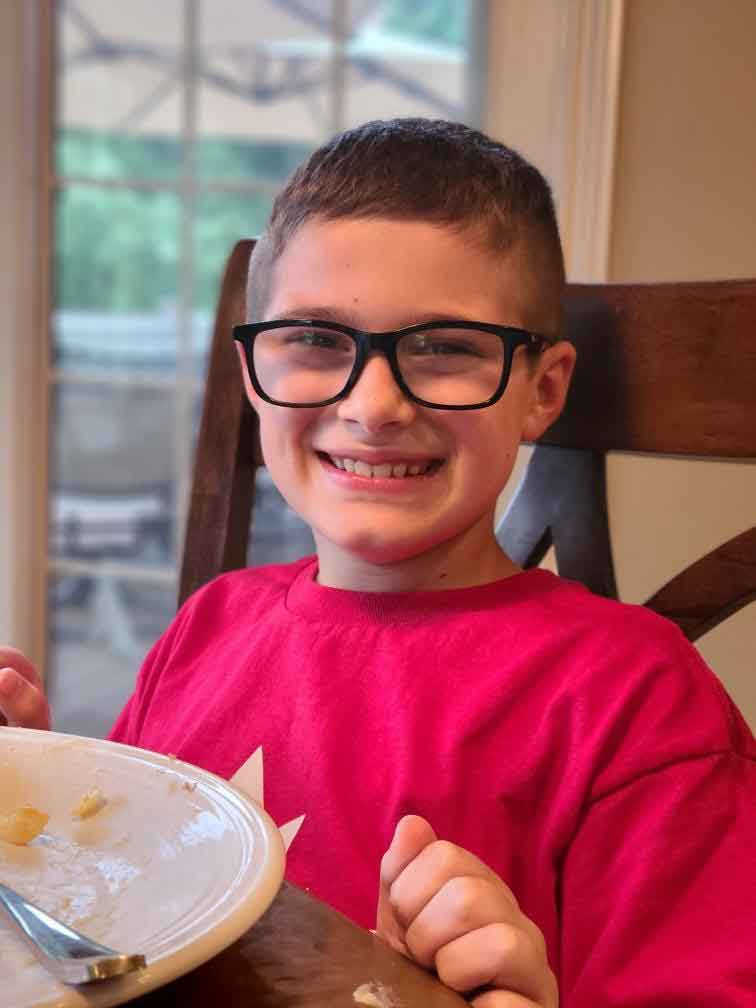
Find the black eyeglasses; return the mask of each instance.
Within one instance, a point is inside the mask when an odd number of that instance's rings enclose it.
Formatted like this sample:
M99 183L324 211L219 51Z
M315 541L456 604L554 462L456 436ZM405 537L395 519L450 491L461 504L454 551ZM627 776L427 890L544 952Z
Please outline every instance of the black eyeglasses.
M338 323L306 319L284 319L238 325L233 330L233 338L243 345L252 386L261 398L274 405L295 408L326 406L347 397L357 382L371 353L385 354L399 388L411 400L425 407L449 410L481 409L496 403L506 388L515 351L520 345L538 351L551 342L545 337L519 328L471 321L445 320L417 324L395 331L370 333Z

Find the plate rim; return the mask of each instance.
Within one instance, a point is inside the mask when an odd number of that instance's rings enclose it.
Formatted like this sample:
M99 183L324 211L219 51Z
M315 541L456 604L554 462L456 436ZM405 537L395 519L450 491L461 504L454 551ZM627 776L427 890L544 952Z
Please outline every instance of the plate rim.
M96 985L66 989L62 994L26 1005L22 1008L113 1008L167 984L205 963L231 945L255 924L272 904L284 881L286 858L284 841L273 819L260 803L220 775L174 756L113 740L65 733L52 730L0 726L0 743L9 736L16 738L81 742L111 751L116 750L160 768L185 772L188 776L200 779L242 809L260 826L265 842L264 862L267 867L253 888L257 898L252 911L248 888L240 902L209 931L158 960L154 966L147 965L145 970ZM202 955L196 955L198 946L202 947Z

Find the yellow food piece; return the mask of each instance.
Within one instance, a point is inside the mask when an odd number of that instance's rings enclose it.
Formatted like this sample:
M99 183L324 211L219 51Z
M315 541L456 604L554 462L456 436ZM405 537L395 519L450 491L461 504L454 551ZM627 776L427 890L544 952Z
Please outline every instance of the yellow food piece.
M106 799L102 793L98 788L94 788L82 796L82 797L75 808L72 811L72 815L81 819L85 819L94 815L102 809L106 803Z
M30 805L26 804L7 814L0 814L0 840L17 845L25 845L33 839L42 831L49 820L49 816Z

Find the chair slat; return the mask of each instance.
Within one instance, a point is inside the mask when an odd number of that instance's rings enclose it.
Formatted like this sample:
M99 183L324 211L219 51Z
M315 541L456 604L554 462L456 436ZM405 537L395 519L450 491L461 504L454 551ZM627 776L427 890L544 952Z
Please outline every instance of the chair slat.
M550 546L554 545L558 571L564 576L581 582L598 594L613 598L617 598L606 505L605 456L601 453L537 444L533 452L523 480L497 528L497 539L511 560L525 567L537 566Z
M578 348L578 364L565 413L541 440L546 444L603 451L618 450L726 458L756 458L756 424L754 420L754 391L756 379L756 280L663 284L570 285L567 294L568 333Z
M260 461L257 417L247 402L239 375L239 364L231 336L232 326L245 320L246 280L253 240L243 240L237 243L228 261L222 281L206 381L206 390L195 458L194 476L188 516L179 586L179 605L199 587L223 571L245 566L251 514L253 510L255 471Z
M677 623L690 640L695 641L726 619L756 599L756 526L722 545L691 565L671 580L645 603L647 607Z

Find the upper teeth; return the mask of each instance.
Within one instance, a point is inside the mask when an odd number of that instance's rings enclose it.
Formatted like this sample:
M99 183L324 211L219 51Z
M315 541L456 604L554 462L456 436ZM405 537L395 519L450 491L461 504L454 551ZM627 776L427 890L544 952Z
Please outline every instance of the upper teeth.
M371 465L361 460L329 456L334 465L341 469L364 477L375 478L399 478L422 474L430 468L431 462L410 464L404 463L384 463L377 465Z

